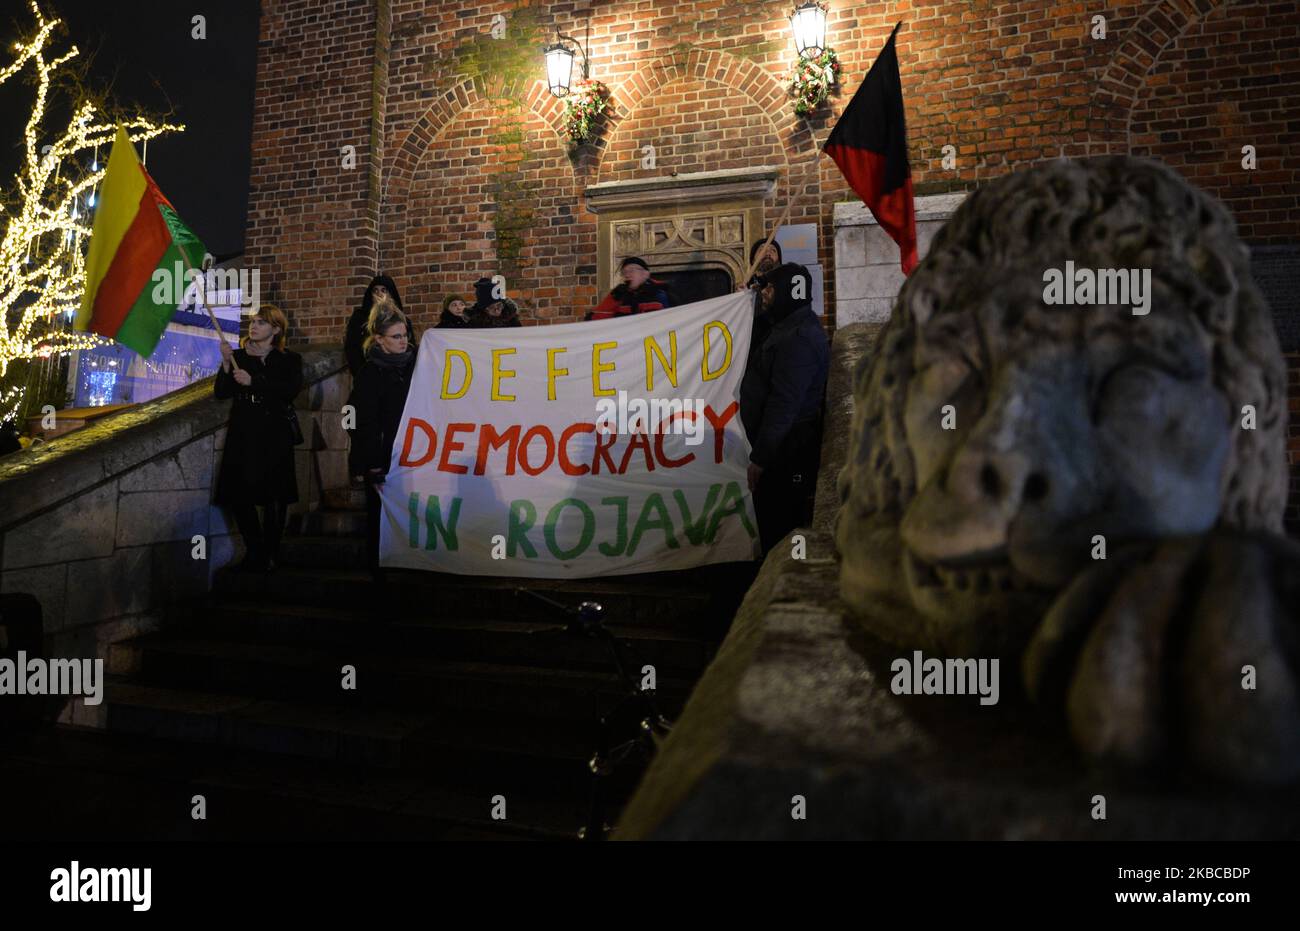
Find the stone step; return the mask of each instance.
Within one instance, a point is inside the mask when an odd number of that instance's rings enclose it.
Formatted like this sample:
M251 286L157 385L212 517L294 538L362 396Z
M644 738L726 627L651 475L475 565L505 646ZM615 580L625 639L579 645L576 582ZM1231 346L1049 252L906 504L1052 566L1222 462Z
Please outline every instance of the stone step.
M315 759L300 759L277 754L61 725L10 740L5 757L6 787L26 802L5 812L5 836L11 839L52 840L474 840L572 839L585 817L584 805L571 796L549 797L539 791L508 791L506 820L491 819L491 801L482 788L458 788L431 781L426 773L367 769ZM210 815L205 822L191 819L191 798L203 794Z
M567 619L561 611L527 594L531 591L571 608L589 599L602 603L606 623L617 626L673 629L711 641L720 641L735 611L726 600L737 593L730 566L712 566L683 572L599 579L566 580L498 578L398 570L390 570L381 591L375 587L364 568L282 567L269 576L222 571L217 574L213 590L218 603L255 598L268 602L314 607L367 608L377 619L391 616L504 618L562 623Z
M395 616L378 623L371 613L343 607L314 607L249 600L206 606L195 620L176 633L188 639L208 638L292 645L308 643L341 646L365 644L378 649L411 650L448 659L572 668L609 669L610 650L605 640L556 632L557 623L537 619L431 618L408 614ZM715 652L715 643L700 637L660 628L610 625L610 632L625 645L637 669L644 662L655 666L657 673L695 677L701 673Z
M561 807L571 816L590 794L591 775L587 765L597 741L594 728L518 715L502 715L444 710L424 713L327 706L143 685L113 677L108 684L103 704L88 710L87 725L115 734L200 745L240 752L309 760L374 773L406 773L421 779L426 786L437 786L442 795L482 797L486 786L509 797L530 799L534 808ZM629 798L644 770L645 760L629 759L605 783L603 791L613 811ZM430 808L430 812L444 818L449 812Z
M325 508L319 508L302 514L291 515L286 525L286 533L288 537L300 536L317 537L355 537L363 539L367 528L364 510Z
M373 647L313 644L286 645L212 640L185 640L154 633L115 645L114 668L133 670L133 680L144 686L197 691L253 699L312 702L346 710L418 709L422 713L494 713L587 722L616 705L624 692L613 671L571 669L449 659L413 652L376 651ZM693 680L658 674L656 696L666 714L672 718L683 708ZM342 689L343 666L355 668L356 690Z
M360 510L364 515L365 503L365 492L363 488L344 487L340 488L323 490L321 496L322 507L343 510Z
M281 540L278 561L284 567L332 568L346 569L366 565L365 537L361 535L287 535ZM364 529L364 513L361 517Z

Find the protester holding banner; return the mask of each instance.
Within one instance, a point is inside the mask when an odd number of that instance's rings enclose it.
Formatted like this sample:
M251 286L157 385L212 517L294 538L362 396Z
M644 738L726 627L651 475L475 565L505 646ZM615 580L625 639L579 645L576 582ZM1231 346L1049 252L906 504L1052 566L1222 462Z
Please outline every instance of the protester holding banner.
M767 280L767 274L783 263L780 245L774 239L770 242L764 239L754 241L749 252L750 265L756 268L743 290L748 289L754 293L753 322L747 367L754 368L757 364L757 357L771 329L771 323L766 311L772 296L772 289Z
M469 328L474 326L468 311L469 305L461 295L453 294L446 297L443 302L441 315L437 327L443 329L456 329Z
M344 351L349 370L354 379L358 376L366 360L364 344L378 316L387 315L390 309L402 310L402 301L396 285L391 277L382 274L374 277L368 286L361 304L353 312L348 322L345 334ZM414 330L408 322L408 340L413 345L415 340ZM376 304L380 309L376 315Z
M600 320L653 311L673 306L675 302L663 283L651 277L648 266L642 258L631 256L624 259L620 266L623 282L614 288L597 307L586 315L585 320Z
M366 362L356 380L348 403L354 407L356 418L349 455L350 472L355 482L365 484L367 504L367 555L369 567L378 580L380 574L378 563L380 500L376 486L384 483L392 457L392 450L409 389L416 358L416 349L408 340L409 321L401 311L393 307L375 323L375 331L365 342Z
M232 351L223 338L220 342L223 361L215 379L214 394L219 399L233 399L222 459L213 503L229 508L244 539L247 553L237 570L266 572L274 567L288 506L298 500L294 454L298 434L293 401L303 386L302 357L284 348L288 324L284 313L272 304L264 304L251 321L243 348ZM264 509L260 522L257 507Z
M470 310L471 327L476 328L521 327L518 306L508 298L494 296L495 283L490 279L485 277L480 279L474 284L476 302Z
M829 366L829 343L822 325L812 308L812 276L804 266L792 263L779 266L766 276L772 288L771 302L765 313L771 328L758 351L752 355L740 389L741 418L751 445L749 476L764 551L769 549L795 527L805 525L811 518L811 503L820 456L822 407Z
M761 255L755 268L755 272L745 286L751 288L765 286L765 275L783 263L782 251L779 243L774 239L770 242L764 239L759 239L754 242L750 249L749 258L751 265L754 265L756 256Z
M595 323L529 327L503 334L484 328L460 334L434 329L424 334L385 481L379 487L381 563L387 567L482 575L551 578L603 577L755 559L760 537L745 484L749 452L738 403L748 346L752 300L745 294L726 294L679 308Z

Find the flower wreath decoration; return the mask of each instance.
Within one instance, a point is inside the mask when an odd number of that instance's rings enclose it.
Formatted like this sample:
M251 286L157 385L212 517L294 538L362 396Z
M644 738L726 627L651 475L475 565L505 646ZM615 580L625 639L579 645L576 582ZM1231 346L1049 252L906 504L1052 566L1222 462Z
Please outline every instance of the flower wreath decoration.
M565 131L574 144L580 144L588 140L594 135L597 122L610 110L609 88L597 79L579 79L565 98Z
M826 101L832 88L837 85L841 68L838 57L834 51L828 48L819 56L812 58L801 55L794 71L790 86L790 94L795 98L794 109L797 116L806 117Z

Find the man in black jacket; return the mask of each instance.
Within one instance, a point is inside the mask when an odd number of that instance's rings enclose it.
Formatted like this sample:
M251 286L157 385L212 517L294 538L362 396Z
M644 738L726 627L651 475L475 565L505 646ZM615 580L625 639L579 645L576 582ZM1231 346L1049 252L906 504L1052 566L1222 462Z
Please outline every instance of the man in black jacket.
M749 478L765 552L795 527L806 524L811 518L810 505L820 458L822 406L829 366L829 341L812 305L812 276L804 266L790 262L768 273L767 280L772 287L771 300L765 314L770 327L758 350L752 350L741 388L740 413L751 447Z

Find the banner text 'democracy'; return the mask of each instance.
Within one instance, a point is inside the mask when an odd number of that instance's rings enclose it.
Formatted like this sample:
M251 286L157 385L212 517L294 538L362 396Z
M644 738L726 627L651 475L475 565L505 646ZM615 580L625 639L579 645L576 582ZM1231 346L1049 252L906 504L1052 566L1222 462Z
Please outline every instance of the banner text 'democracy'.
M381 562L386 566L502 576L579 577L665 570L755 557L758 533L745 480L749 449L739 414L739 390L749 346L750 296L737 294L625 319L508 330L428 330L424 336L382 497Z

